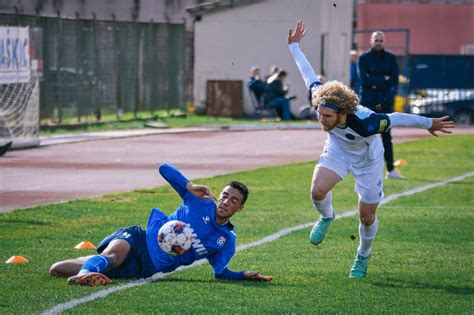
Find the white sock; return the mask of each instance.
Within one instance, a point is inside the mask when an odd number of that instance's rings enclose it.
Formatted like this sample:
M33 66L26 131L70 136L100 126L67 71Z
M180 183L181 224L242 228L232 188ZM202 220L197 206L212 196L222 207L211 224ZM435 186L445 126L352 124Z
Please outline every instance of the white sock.
M329 191L324 199L320 201L317 201L313 200L313 204L314 206L320 214L322 218L330 218L334 217L334 211L332 207L332 193L333 192Z
M376 216L375 219L372 225L368 226L364 225L360 221L359 228L360 243L357 251L360 256L366 257L370 256L371 251L378 228L378 220Z

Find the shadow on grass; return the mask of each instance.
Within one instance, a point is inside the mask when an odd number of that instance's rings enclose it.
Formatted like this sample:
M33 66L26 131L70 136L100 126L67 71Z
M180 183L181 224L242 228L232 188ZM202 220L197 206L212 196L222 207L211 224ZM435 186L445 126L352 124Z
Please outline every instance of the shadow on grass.
M49 226L53 226L53 224L46 222L35 220L26 220L12 219L8 219L6 220L2 220L2 223L13 223L30 225Z
M443 290L447 292L452 294L463 295L474 295L474 287L470 287L468 286L464 287L460 287L452 285L444 285L427 283L423 283L419 281L402 280L398 279L392 279L388 278L381 281L375 282L372 285L383 288L402 288L425 289L430 289Z
M163 279L159 279L152 282L170 282L197 283L210 284L214 283L218 284L223 283L236 285L245 286L265 287L269 285L273 285L273 283L271 282L257 281L249 281L245 280L241 281L226 280L208 279L187 279L165 278ZM280 286L283 284L276 284ZM289 285L284 285L287 286Z

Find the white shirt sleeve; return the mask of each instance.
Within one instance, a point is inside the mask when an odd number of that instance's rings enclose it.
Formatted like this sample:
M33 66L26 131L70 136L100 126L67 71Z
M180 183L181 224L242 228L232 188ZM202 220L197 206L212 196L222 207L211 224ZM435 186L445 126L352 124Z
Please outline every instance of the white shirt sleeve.
M298 43L297 42L289 44L289 48L293 58L305 82L307 88L309 89L312 84L319 81L316 74L311 65L302 51Z
M390 128L395 127L413 127L425 129L428 129L432 127L432 120L425 117L412 114L408 114L404 113L395 112L387 114L390 120Z

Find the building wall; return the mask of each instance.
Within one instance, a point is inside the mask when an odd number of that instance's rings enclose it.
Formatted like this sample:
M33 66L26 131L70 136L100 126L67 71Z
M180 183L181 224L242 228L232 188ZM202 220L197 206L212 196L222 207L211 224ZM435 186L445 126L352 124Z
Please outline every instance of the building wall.
M410 30L409 54L428 54L451 55L474 53L474 4L382 4L366 3L357 5L357 30L372 29L394 29L405 28ZM401 55L401 50L396 48L404 46L404 36L389 33L386 44L397 54ZM368 46L370 34L356 37L357 46L362 49Z
M100 21L118 21L125 22L130 21L164 23L174 23L183 24L185 19L187 20L189 16L184 9L188 5L194 4L197 1L189 0L83 0L2 0L0 3L0 13L30 15L38 15L48 17L58 17L58 12L60 17L74 19L78 18L85 19L96 19Z
M250 66L257 65L262 69L262 75L266 75L273 64L287 71L290 84L290 95L297 95L297 100L292 102L292 110L295 114L300 106L308 103L307 90L287 47L287 33L289 27L294 27L296 20L301 18L309 30L302 44L305 53L317 72L321 70L320 59L321 34L327 33L327 46L325 50L326 78L335 79L348 83L349 79L349 53L352 30L352 16L353 12L352 1L342 0L270 0L257 3L241 6L209 14L203 15L200 21L195 21L194 103L198 107L204 108L206 98L206 80L248 80ZM244 87L244 110L248 113L252 112L247 89Z

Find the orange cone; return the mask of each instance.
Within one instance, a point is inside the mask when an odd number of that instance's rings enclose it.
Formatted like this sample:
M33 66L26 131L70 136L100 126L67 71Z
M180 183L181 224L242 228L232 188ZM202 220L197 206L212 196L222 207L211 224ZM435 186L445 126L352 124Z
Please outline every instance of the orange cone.
M28 261L25 257L21 256L12 256L5 262L8 264L18 264L27 263Z
M397 160L394 162L394 166L407 166L408 164L406 160L400 159L401 160Z
M81 242L74 247L76 249L90 249L90 248L94 249L96 248L91 242L85 241L83 241Z

